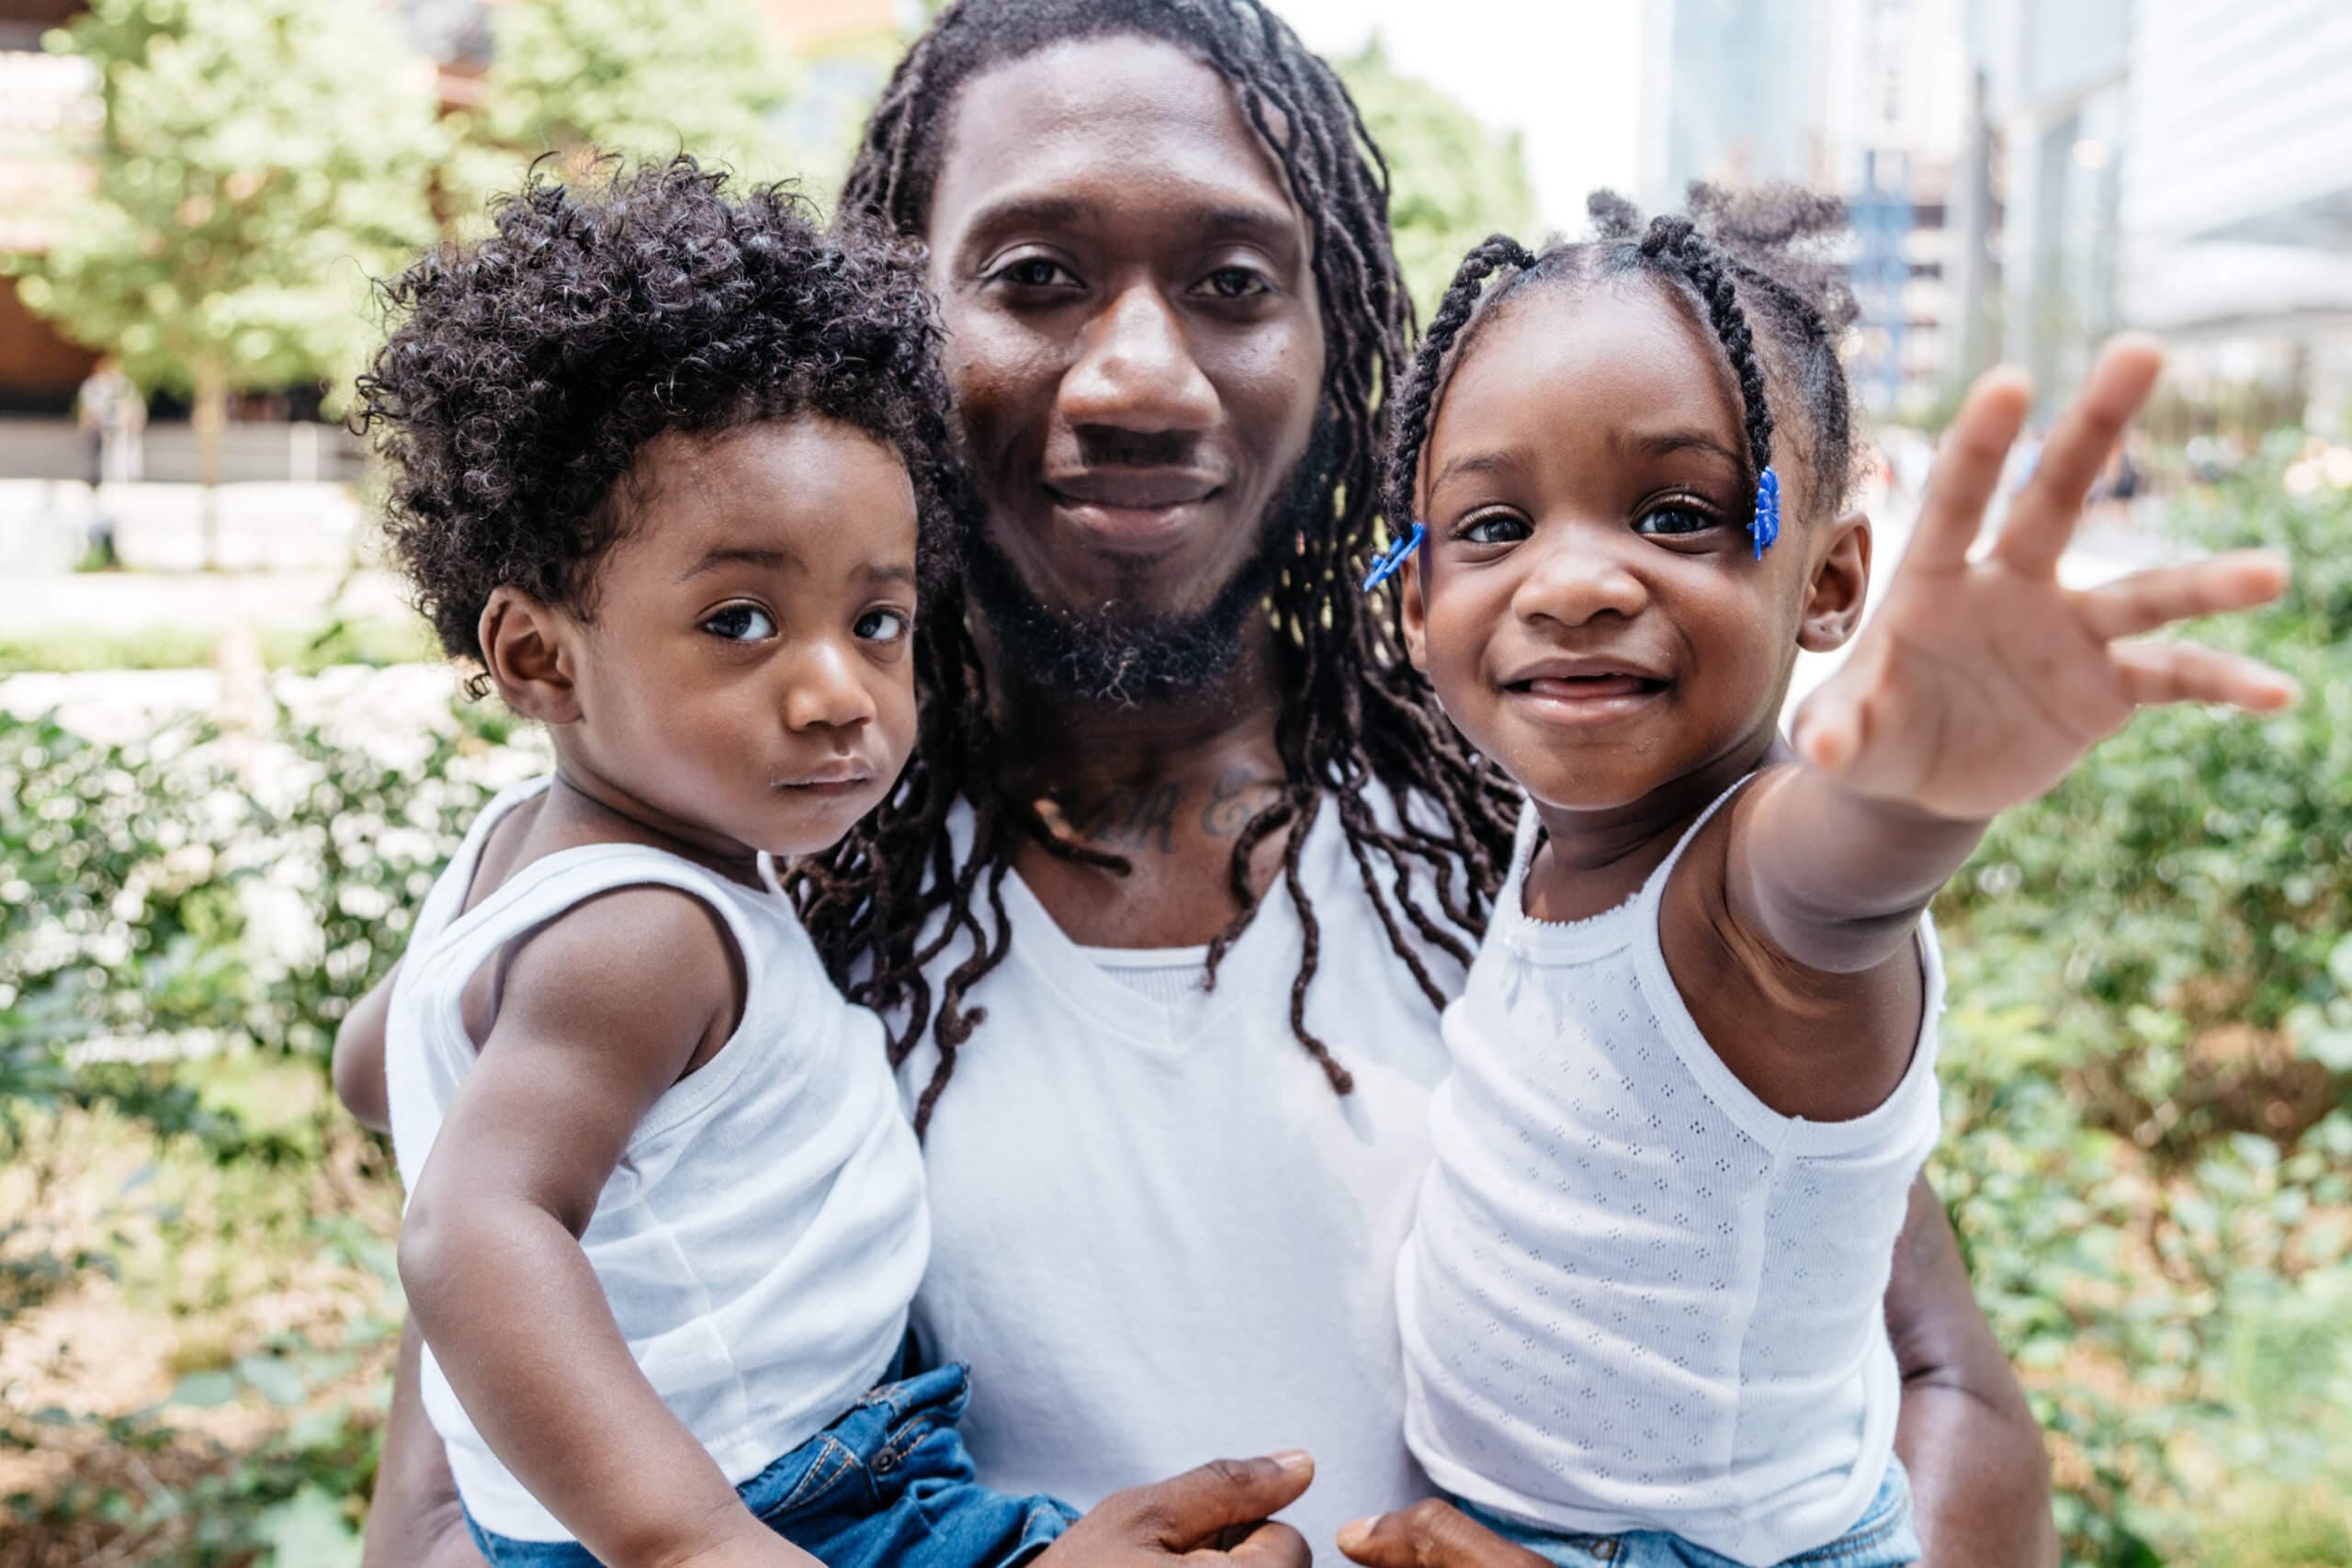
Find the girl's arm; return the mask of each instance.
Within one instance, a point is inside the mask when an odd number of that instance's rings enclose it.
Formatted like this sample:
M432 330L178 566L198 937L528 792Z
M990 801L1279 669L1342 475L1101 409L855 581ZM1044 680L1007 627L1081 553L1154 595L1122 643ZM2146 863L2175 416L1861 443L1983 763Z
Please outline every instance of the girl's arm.
M598 1558L619 1568L812 1563L754 1519L714 1462L639 1372L578 1241L639 1118L688 1067L701 1045L731 1028L738 991L728 939L701 902L669 889L634 887L582 904L526 942L508 964L496 1022L442 1125L405 1214L398 1260L415 1321L468 1414L504 1464Z
M1994 815L2043 795L2141 705L2201 701L2271 712L2294 698L2290 680L2253 661L2188 643L2128 641L2177 621L2268 602L2284 590L2286 564L2270 552L2246 552L2145 571L2094 590L2066 590L2054 574L2095 476L2153 386L2162 357L2152 341L2125 337L2105 350L2075 405L2054 429L1990 553L1976 562L1967 557L2030 400L2030 388L2016 372L1996 371L1978 381L1946 436L1910 546L1881 606L1842 668L1804 705L1793 738L1802 763L1762 778L1734 815L1724 888L1732 917L1796 964L1817 973L1851 976L1886 963L1904 951L1919 913L1972 852Z
M384 1064L386 1021L390 997L403 960L399 962L350 1009L338 1030L332 1055L332 1082L338 1098L350 1114L363 1125L378 1133L390 1133L390 1117Z

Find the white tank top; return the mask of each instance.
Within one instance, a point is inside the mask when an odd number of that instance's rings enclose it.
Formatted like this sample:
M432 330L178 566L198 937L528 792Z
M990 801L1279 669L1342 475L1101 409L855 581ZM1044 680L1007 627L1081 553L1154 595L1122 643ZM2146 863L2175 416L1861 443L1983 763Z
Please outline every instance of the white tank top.
M1431 1104L1432 1159L1396 1282L1408 1377L1408 1440L1436 1483L1478 1504L1561 1532L1664 1529L1742 1562L1774 1563L1834 1539L1859 1520L1883 1482L1901 1392L1882 1306L1910 1186L1937 1137L1936 1026L1943 983L1931 926L1921 923L1925 1018L1910 1065L1886 1101L1857 1120L1826 1123L1776 1114L1742 1085L1699 1032L1668 969L1658 932L1662 893L1684 850L1720 798L1626 906L1583 921L1542 923L1522 913L1522 883L1536 835L1532 808L1523 814L1513 870L1463 994L1443 1017L1453 1069Z
M654 884L693 894L723 919L743 960L746 989L741 1023L715 1056L664 1093L642 1118L600 1196L581 1244L640 1370L732 1483L741 1483L821 1429L881 1379L901 1345L909 1303L929 1247L920 1154L895 1097L878 1020L841 998L763 857L767 891L749 889L650 846L602 845L559 852L523 868L470 910L461 911L492 824L548 784L543 779L503 793L484 811L428 896L414 928L387 1018L386 1066L395 1154L403 1181L413 1191L444 1117L478 1055L461 1019L461 995L469 977L504 945L597 893ZM468 1509L491 1532L528 1540L570 1540L569 1533L501 1463L467 1416L427 1347L421 1392Z
M1294 902L1277 883L1205 991L1200 982L1204 949L1090 951L1066 932L1014 874L1001 886L1011 951L968 998L985 1011L935 1109L925 1144L934 1236L932 1266L914 1306L926 1353L972 1364L975 1394L961 1428L985 1483L1017 1493L1046 1492L1088 1507L1112 1491L1168 1476L1211 1459L1305 1447L1317 1461L1313 1488L1281 1517L1303 1530L1319 1562L1345 1568L1333 1539L1342 1523L1430 1495L1428 1482L1405 1449L1392 1278L1427 1151L1427 1095L1445 1067L1435 1010L1392 948L1328 800L1301 849L1300 874L1319 927L1319 970L1306 993L1306 1021L1354 1076L1354 1093L1340 1098L1292 1034L1288 1005L1305 936ZM909 1104L929 1082L937 1054L928 1036L899 1071ZM1450 998L1464 970L1439 949L1420 949L1433 980ZM925 968L934 998L970 947L961 937ZM958 810L957 856L968 841L969 813Z

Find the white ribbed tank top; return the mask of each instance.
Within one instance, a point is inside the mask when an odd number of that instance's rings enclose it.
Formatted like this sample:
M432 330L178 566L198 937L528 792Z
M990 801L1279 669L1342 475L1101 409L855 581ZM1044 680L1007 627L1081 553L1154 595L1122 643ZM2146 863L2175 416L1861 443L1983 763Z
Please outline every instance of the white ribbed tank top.
M878 1019L841 998L763 857L766 890L752 890L650 846L601 845L564 851L526 865L469 911L463 906L492 824L548 784L544 779L504 792L478 818L421 909L387 1016L386 1066L395 1155L404 1184L413 1191L446 1113L477 1055L459 1010L467 980L506 943L603 891L664 885L695 896L724 919L744 962L746 995L741 1024L717 1055L655 1101L631 1136L581 1241L640 1370L735 1484L820 1430L880 1381L899 1350L929 1247L920 1152L899 1106ZM560 1540L571 1535L501 1463L466 1414L427 1347L421 1392L469 1511L492 1532L525 1540Z
M1885 1102L1859 1119L1826 1124L1776 1114L1739 1082L1699 1032L1668 972L1658 931L1662 894L1682 852L1730 792L1710 807L1630 903L1585 921L1542 923L1524 915L1522 885L1536 837L1532 807L1523 813L1510 876L1464 988L1442 1020L1453 1070L1431 1101L1432 1156L1396 1280L1406 1367L1408 1443L1438 1484L1476 1503L1564 1533L1662 1529L1746 1563L1773 1563L1835 1539L1859 1520L1882 1482L1891 1451L1900 1390L1882 1304L1910 1185L1937 1138L1936 1029L1943 982L1931 926L1920 928L1925 1019L1910 1066Z

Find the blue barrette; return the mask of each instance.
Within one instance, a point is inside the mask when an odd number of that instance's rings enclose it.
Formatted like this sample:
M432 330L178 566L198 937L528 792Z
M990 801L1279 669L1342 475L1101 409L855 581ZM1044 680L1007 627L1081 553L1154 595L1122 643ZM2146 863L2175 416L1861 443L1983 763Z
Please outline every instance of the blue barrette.
M1368 592L1396 571L1425 538L1426 529L1424 523L1416 520L1412 525L1408 535L1396 542L1386 551L1376 554L1362 585L1362 591Z
M1767 465L1758 486L1754 517L1750 525L1755 558L1759 560L1764 553L1776 540L1780 528L1780 483L1776 471Z

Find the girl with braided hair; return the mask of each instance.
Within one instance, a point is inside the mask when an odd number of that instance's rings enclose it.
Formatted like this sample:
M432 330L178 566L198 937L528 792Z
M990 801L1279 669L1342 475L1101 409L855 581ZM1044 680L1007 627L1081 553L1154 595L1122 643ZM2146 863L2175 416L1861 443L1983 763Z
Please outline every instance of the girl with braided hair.
M1846 510L1850 422L1835 345L1851 308L1808 246L1833 226L1833 206L1785 188L1735 197L1699 187L1690 212L1643 222L1620 200L1597 198L1598 237L1534 253L1497 235L1465 259L1399 392L1388 509L1425 537L1402 593L1408 651L1465 739L1527 791L1508 877L1466 987L1443 1021L1454 1072L1432 1100L1433 1161L1397 1273L1409 1444L1434 1481L1493 1529L1550 1562L1692 1568L1791 1563L1869 1568L1915 1562L1922 1550L1894 1438L1900 1381L1883 1303L1908 1192L1938 1134L1935 1052L1943 984L1927 905L1997 813L2042 794L2141 703L2195 701L2276 710L2293 692L2277 673L2192 644L2125 640L2183 618L2264 603L2283 589L2284 563L2260 552L2165 569L2078 593L2052 575L2099 466L2152 384L2159 356L2144 341L2109 349L1984 560L1968 553L2029 394L2013 372L1989 374L1962 406L1887 603L1784 740L1777 724L1798 649L1834 649L1856 633L1871 558L1868 521Z

